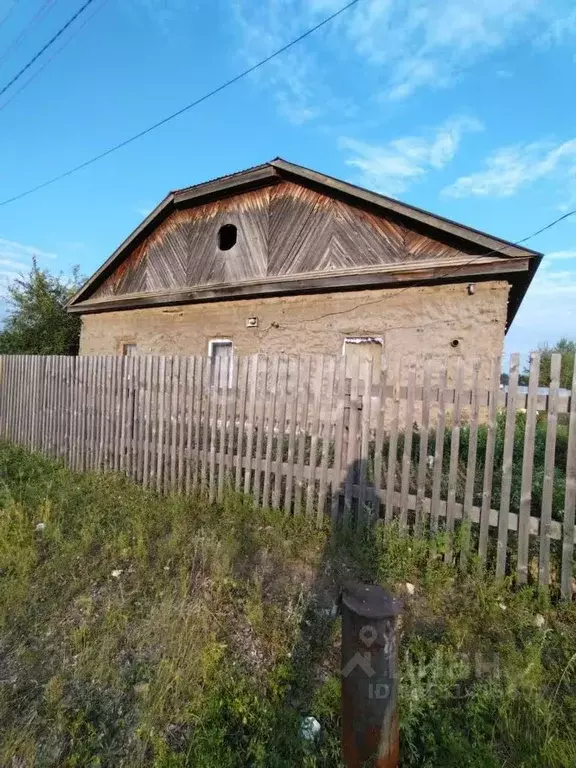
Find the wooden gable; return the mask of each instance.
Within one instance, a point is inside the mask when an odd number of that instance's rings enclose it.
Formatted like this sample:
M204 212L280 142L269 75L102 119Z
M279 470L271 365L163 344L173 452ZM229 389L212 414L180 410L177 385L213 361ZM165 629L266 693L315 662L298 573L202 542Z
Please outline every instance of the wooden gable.
M510 279L512 313L516 310L540 260L539 254L385 197L278 159L252 169L170 194L129 237L69 302L68 311L84 312L242 297L440 281L492 277ZM229 250L220 250L218 233L223 225L235 225L237 232L236 244Z
M134 294L170 292L223 284L237 284L261 279L339 273L360 268L383 267L421 261L445 262L479 252L472 243L464 250L416 231L388 217L372 213L291 182L284 182L173 213L126 257L92 294L93 299ZM225 224L236 225L238 232L236 245L231 250L221 251L218 246L218 231Z

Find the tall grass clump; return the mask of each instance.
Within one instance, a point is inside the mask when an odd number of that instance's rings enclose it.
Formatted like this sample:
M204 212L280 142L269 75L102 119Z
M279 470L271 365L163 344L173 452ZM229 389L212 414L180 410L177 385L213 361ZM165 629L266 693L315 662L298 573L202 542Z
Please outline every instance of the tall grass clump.
M342 580L353 577L375 580L406 599L401 634L400 710L403 766L576 766L576 659L576 618L573 605L554 605L547 594L490 580L474 563L465 574L441 561L442 539L403 538L394 527L379 526L363 539L316 530L307 520L255 509L251 499L227 492L221 502L212 503L203 495L163 497L139 488L120 476L72 473L59 464L7 444L0 444L0 766L18 767L137 766L209 768L339 766L339 621L334 610ZM320 738L312 743L299 736L303 716L316 716L322 727Z

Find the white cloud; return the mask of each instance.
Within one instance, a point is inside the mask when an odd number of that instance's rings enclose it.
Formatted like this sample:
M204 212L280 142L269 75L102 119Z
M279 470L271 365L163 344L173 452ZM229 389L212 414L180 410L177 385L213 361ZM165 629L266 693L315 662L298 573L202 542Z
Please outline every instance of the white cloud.
M541 342L553 343L562 337L576 338L576 271L563 270L554 271L549 268L540 268L530 287L508 334L506 346L509 351L527 352ZM543 267L546 263L550 255L544 258Z
M538 142L501 148L492 153L487 159L485 169L459 178L451 185L444 190L445 194L455 197L486 196L502 198L512 196L521 188L540 179L551 176L561 176L570 185L576 177L576 138L556 145L547 142Z
M42 250L37 247L1 238L0 239L0 258L9 258L18 260L24 258L30 259L33 257L40 259L53 259L58 258L56 254Z
M41 261L45 259L56 259L56 254L42 250L33 246L1 238L0 239L0 297L2 297L8 284L30 270L33 257Z
M554 19L550 24L546 31L537 39L537 43L546 47L556 44L557 45L565 42L576 34L576 10L565 16Z
M467 132L482 130L482 125L472 117L460 116L451 119L438 128L431 137L409 136L393 140L383 145L376 145L345 137L340 138L339 147L351 155L345 162L359 173L359 180L363 185L387 194L400 194L412 183L420 179L432 170L442 169L452 160L458 149L463 135Z
M411 0L363 0L315 34L315 45L299 45L267 65L267 81L271 71L272 84L283 113L295 122L310 120L325 111L330 98L322 78L326 70L326 55L333 61L352 55L373 66L373 73L382 78L382 95L395 100L405 99L424 87L437 89L449 86L472 64L511 41L517 45L523 38L532 39L535 27L529 22L545 23L551 11L541 0ZM344 6L344 0L268 0L266 4L245 0L232 0L241 34L244 56L251 64Z
M557 251L546 254L543 263L554 261L576 260L576 249L572 250L565 250Z

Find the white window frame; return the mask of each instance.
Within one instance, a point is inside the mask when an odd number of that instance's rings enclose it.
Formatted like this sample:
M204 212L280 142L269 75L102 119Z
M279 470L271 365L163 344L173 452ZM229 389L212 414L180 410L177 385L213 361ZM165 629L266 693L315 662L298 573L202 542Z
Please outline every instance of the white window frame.
M208 341L208 356L212 367L214 360L214 346L225 344L230 346L232 350L228 374L228 387L231 386L233 376L234 360L234 345L233 340L226 338L215 338ZM213 379L214 374L214 369L212 369L211 378L211 384L215 383ZM220 386L220 382L218 382L218 386Z

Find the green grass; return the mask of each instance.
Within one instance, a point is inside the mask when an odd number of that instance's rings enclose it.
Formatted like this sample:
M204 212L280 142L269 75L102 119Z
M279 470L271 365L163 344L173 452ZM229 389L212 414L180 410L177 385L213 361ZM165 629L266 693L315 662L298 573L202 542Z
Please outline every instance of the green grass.
M332 540L305 521L254 510L249 499L228 493L223 503L211 505L204 496L161 498L113 475L75 474L48 460L0 443L0 766L139 766L216 768L339 765L339 623L329 612L342 578L352 572L404 595L406 607L401 636L400 710L402 766L576 766L576 611L573 605L554 605L546 594L491 581L472 565L464 575L441 562L442 540L402 539L393 528L378 528L375 536L365 541ZM322 723L322 738L311 747L297 735L302 717L312 714ZM413 597L406 595L406 581L416 585ZM537 613L545 618L542 628L535 625Z

